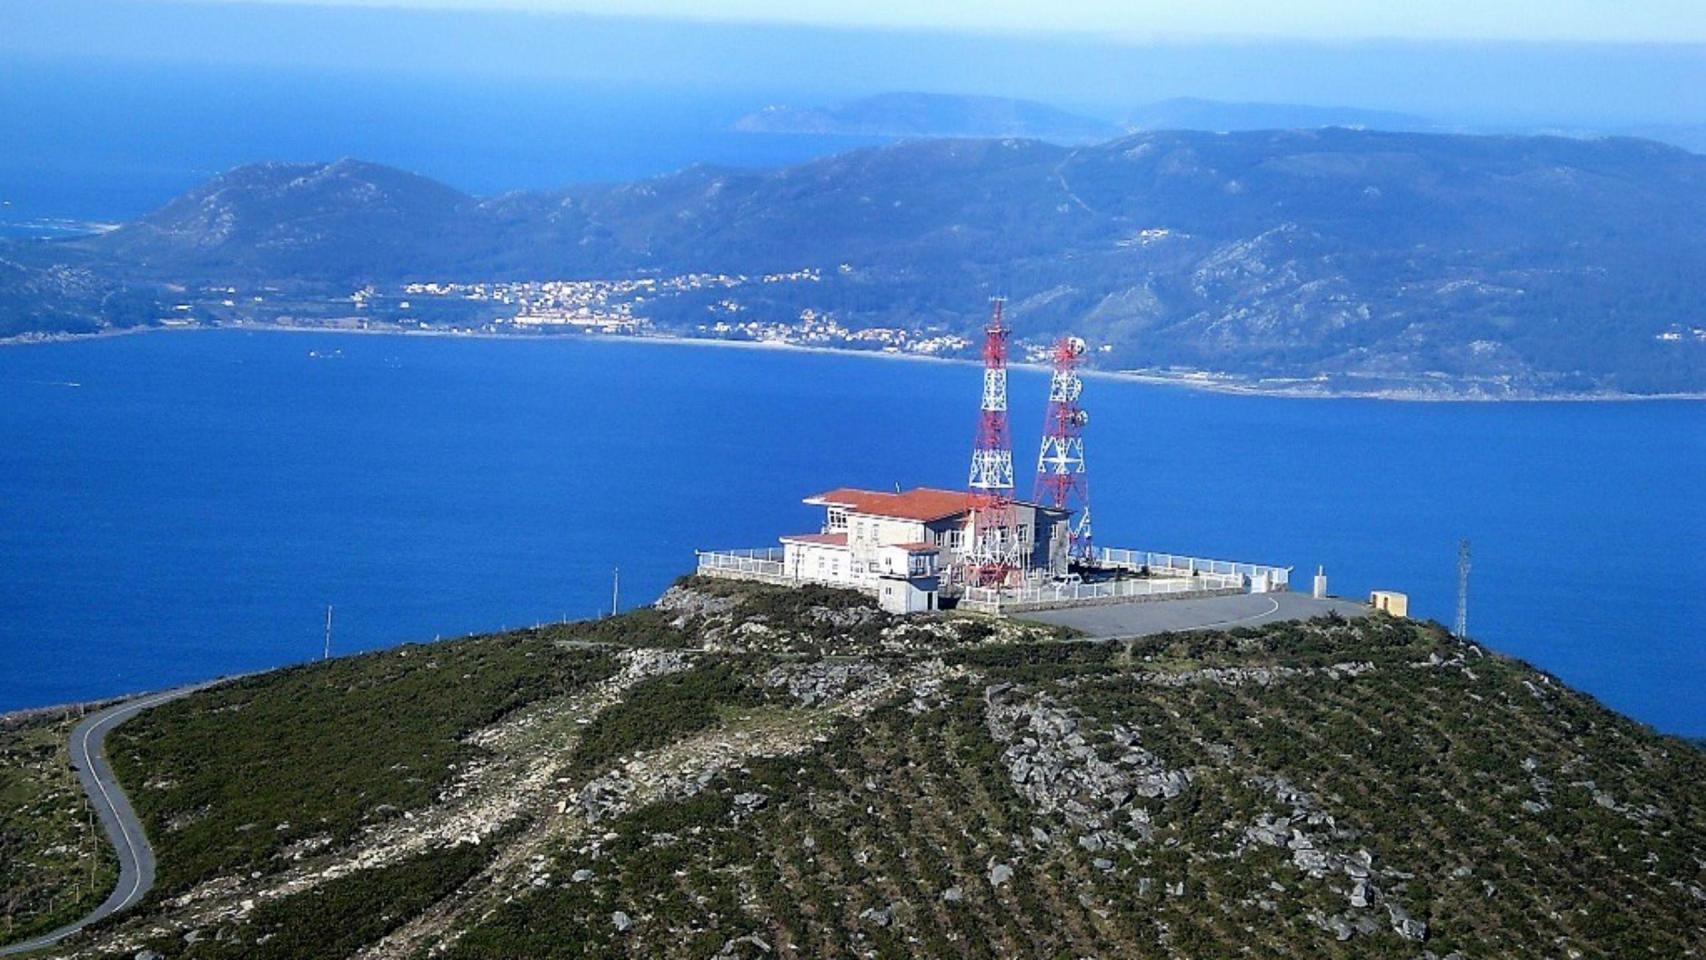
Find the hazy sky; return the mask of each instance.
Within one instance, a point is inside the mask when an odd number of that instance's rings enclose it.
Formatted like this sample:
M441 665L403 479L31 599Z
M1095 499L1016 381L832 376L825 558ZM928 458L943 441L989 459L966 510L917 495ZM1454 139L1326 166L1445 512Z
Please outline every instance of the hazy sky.
M1270 0L1055 0L1047 6L1004 0L723 0L712 7L688 0L357 0L287 3L270 0L0 0L0 194L34 215L118 219L145 211L223 168L260 160L324 160L349 155L402 166L479 193L648 176L696 163L781 164L822 153L822 144L730 132L739 116L773 103L815 107L889 90L1030 97L1117 124L1157 101L1185 97L1400 111L1402 128L1468 132L1614 133L1652 137L1698 149L1706 142L1706 0Z
M296 77L346 76L356 85L443 83L506 88L508 100L546 104L590 95L562 87L669 90L721 95L735 115L770 102L813 105L897 89L1026 97L1117 120L1138 105L1175 97L1349 106L1416 113L1451 127L1538 125L1620 131L1638 124L1706 123L1706 0L1477 0L1291 0L1246 6L1233 0L1054 0L1049 19L1014 0L885 0L836 6L824 0L725 0L713 8L680 0L375 0L311 4L248 0L0 0L0 134L10 125L33 137L81 103L125 104L136 95L136 67L177 73L174 89L194 103L237 102L256 85L288 84ZM834 21L804 24L739 20L742 16ZM396 111L375 107L374 122L395 121ZM693 14L719 13L721 21L682 18L690 6ZM246 69L245 78L194 71ZM65 105L67 83L87 91ZM613 16L616 7L653 16ZM1385 39L1348 39L1361 31Z
M534 10L699 19L965 30L1089 32L1135 39L1225 37L1472 39L1613 42L1706 42L1706 0L1281 0L1050 0L853 0L543 0L313 0L327 3L395 7ZM275 0L229 0L233 2L271 2Z

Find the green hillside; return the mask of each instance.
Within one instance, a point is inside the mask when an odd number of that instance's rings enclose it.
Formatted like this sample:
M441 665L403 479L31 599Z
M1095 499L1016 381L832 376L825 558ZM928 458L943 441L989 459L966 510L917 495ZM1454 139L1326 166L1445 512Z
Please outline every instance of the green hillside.
M117 879L117 858L94 824L83 792L70 765L68 738L80 717L77 710L50 710L0 725L0 944L24 940L90 913L107 896Z
M1070 331L1092 342L1096 367L1217 372L1244 383L1307 381L1332 390L1492 396L1706 391L1706 231L1706 157L1645 140L1472 136L1330 128L1231 132L1154 131L1076 148L1023 139L921 139L768 170L697 167L643 181L476 198L419 176L363 161L258 164L232 169L114 232L67 242L0 244L0 335L151 324L164 317L211 323L371 321L473 327L513 315L488 303L407 293L407 282L660 281L635 311L659 332L693 335L721 321L794 324L806 310L851 329L907 329L910 336L965 335L979 328L990 293L1006 293L1017 339L1037 345ZM676 277L745 276L739 287ZM380 295L357 310L350 297L372 285ZM756 282L803 271L810 283Z
M161 883L143 908L64 947L79 956L248 957L996 957L1686 957L1706 953L1706 755L1619 716L1534 669L1410 620L1331 620L1112 643L1078 642L1053 629L949 615L899 621L837 591L797 592L687 580L651 609L611 620L412 647L258 676L150 711L113 734L109 750L147 822L161 862Z

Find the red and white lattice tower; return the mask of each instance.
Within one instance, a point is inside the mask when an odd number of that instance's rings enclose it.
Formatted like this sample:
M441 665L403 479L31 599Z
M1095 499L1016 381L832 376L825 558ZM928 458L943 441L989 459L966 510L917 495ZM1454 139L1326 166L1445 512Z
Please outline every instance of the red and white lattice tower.
M978 428L972 456L969 483L973 516L970 544L965 557L965 581L976 586L999 586L1010 582L1023 570L1014 504L1014 474L1007 409L1007 343L1010 332L1003 321L1003 300L995 298L983 345L984 377Z
M1086 563L1094 560L1083 432L1089 414L1079 405L1083 382L1077 371L1085 357L1086 343L1078 337L1064 337L1053 348L1053 369L1032 498L1039 504L1071 511L1075 514L1069 529L1068 554L1072 561Z

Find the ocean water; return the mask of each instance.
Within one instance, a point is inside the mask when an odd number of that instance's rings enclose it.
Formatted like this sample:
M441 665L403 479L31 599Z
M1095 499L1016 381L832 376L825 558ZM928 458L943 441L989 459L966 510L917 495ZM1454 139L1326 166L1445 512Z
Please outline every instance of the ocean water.
M831 486L961 485L974 424L979 371L968 365L701 345L580 340L530 341L223 331L151 334L0 349L0 710L105 695L318 657L326 606L334 604L337 653L601 612L619 565L624 605L647 602L692 565L694 548L760 546L819 522L800 498ZM1665 731L1706 735L1705 407L1689 403L1421 404L1238 397L1098 378L1087 385L1091 482L1099 542L1293 565L1300 584L1322 563L1337 594L1389 587L1411 593L1413 614L1449 622L1454 612L1456 539L1474 540L1470 632ZM1027 468L1039 433L1046 376L1017 370L1011 383L1018 462Z
M587 182L616 182L661 175L699 163L737 167L776 167L884 141L873 137L742 134L730 129L738 118L769 103L792 99L774 91L655 84L482 79L448 76L388 76L344 70L95 62L42 62L10 60L0 50L0 149L0 170L0 237L54 235L55 220L117 222L140 216L229 168L258 161L326 161L348 156L401 167L480 196L525 189L549 189Z

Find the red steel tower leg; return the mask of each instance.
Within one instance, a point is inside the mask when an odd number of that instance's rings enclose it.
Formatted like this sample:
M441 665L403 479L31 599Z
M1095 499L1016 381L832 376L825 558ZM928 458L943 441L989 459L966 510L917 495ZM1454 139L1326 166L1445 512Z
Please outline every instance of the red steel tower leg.
M966 582L975 586L998 586L1008 583L1024 569L1014 507L1014 475L1007 409L1006 357L1009 333L1003 318L1003 301L996 297L985 333L983 390L977 434L972 454L969 483L972 509L971 537L965 560Z
M1039 504L1072 511L1076 516L1070 521L1068 555L1072 561L1086 563L1094 560L1083 432L1089 416L1079 403L1083 382L1077 371L1085 356L1086 343L1078 337L1066 337L1056 343L1053 352L1053 370L1034 487L1033 499Z

